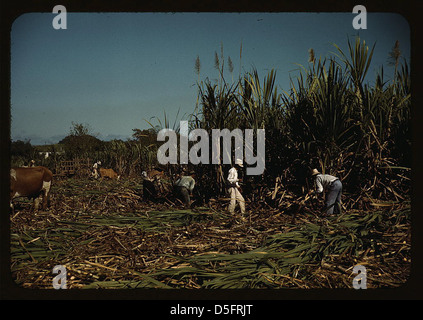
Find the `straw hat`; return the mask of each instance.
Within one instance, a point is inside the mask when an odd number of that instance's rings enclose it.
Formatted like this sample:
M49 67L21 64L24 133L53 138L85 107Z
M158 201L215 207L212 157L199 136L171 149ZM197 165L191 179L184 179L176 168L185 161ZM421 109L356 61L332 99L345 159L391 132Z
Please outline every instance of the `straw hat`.
M314 176L320 173L317 169L312 169L311 175Z
M241 166L239 167L243 167L243 163L242 160L238 159L236 159L235 164Z

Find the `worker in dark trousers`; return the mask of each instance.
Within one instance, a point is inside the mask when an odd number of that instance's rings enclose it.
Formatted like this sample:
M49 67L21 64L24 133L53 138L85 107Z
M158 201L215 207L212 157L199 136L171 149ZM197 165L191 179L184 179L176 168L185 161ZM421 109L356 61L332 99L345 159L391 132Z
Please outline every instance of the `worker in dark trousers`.
M341 213L341 203L342 189L342 185L341 181L337 177L327 174L321 174L317 169L313 169L311 173L315 180L315 193L320 194L324 192L326 193L325 206L326 204L326 214L328 215L337 214ZM308 192L313 194L313 191Z
M192 192L195 186L195 175L193 172L193 174L185 176L183 176L176 181L175 186L176 195L180 198L186 207L189 207L191 202L190 195Z
M144 199L148 200L155 201L157 200L158 192L156 187L154 178L150 178L145 170L142 172L143 184L143 193Z

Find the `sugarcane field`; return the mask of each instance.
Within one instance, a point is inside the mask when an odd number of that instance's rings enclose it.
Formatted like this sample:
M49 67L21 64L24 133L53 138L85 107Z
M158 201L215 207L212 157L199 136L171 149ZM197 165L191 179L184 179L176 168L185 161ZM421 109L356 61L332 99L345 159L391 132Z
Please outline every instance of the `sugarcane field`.
M319 203L312 201L304 202L305 198L289 192L268 192L253 207L248 203L250 213L241 221L226 212L223 206L213 202L208 206L199 206L192 209L184 209L172 198L163 198L161 203L144 202L142 192L142 183L133 178L121 182L71 178L56 181L52 188L51 206L48 211L40 211L35 215L30 212L28 204L24 203L11 218L11 270L16 283L25 288L51 288L53 266L66 265L68 288L210 288L214 289L235 288L340 288L351 287L353 278L352 267L358 264L365 265L368 273L368 287L398 287L408 279L410 260L410 204L406 202L398 204L373 202L363 197L359 200L361 209L348 209L339 217L319 218Z
M17 287L28 289L66 288L71 290L146 289L351 289L365 285L365 289L398 288L406 284L410 276L412 260L411 115L411 79L409 63L398 54L399 44L392 43L395 73L389 76L380 68L373 82L364 80L378 45L357 36L333 45L334 56L320 57L310 48L308 63L292 74L290 88L282 90L277 81L276 69L267 70L266 74L247 67L237 76L226 70L232 63L222 44L215 54L216 80L199 73L208 61L196 60L192 67L198 77L196 84L197 100L192 102L194 110L186 120L172 119L166 111L149 120L147 129L134 128L131 139L113 139L108 141L97 138L89 124L73 121L68 135L55 145L34 145L23 141L11 142L10 197L10 274Z

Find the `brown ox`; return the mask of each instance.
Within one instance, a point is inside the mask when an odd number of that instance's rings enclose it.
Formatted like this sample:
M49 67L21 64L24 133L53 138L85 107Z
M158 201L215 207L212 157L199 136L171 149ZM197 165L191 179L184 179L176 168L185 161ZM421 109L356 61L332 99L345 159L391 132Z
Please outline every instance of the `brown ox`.
M38 210L39 202L42 198L43 211L47 208L47 202L49 195L53 173L48 169L41 166L35 167L26 167L10 168L10 205L13 210L12 200L19 197L27 197L34 200L31 209Z
M163 179L165 178L165 174L163 171L155 170L157 169L152 169L147 172L145 171L142 172L142 175L144 179L154 180L158 180Z
M146 199L150 199L154 200L160 193L164 193L166 190L162 180L166 179L166 177L165 172L154 169L151 170L142 172L143 182L143 190L144 196Z
M99 171L102 178L106 177L112 179L118 179L121 177L112 169L110 169L100 168Z

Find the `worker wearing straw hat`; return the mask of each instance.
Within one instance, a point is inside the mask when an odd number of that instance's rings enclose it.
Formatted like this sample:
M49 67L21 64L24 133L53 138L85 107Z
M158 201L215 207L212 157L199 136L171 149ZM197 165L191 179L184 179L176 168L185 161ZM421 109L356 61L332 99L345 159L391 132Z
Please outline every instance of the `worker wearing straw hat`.
M315 193L321 193L326 192L326 198L325 203L326 207L327 215L335 214L339 214L341 210L342 182L336 177L328 174L324 174L320 173L317 169L312 169L311 174L315 180Z
M246 213L245 212L245 201L242 195L241 195L239 182L238 175L238 169L243 167L243 165L242 160L238 159L236 159L235 164L235 166L230 169L228 175L227 182L228 180L229 189L228 189L231 200L230 201L229 207L228 209L230 213L234 213L236 202L238 202L240 207L241 213L242 214Z

